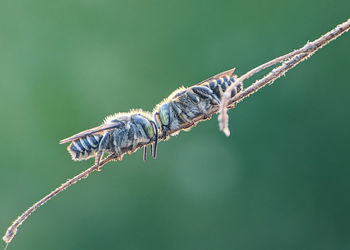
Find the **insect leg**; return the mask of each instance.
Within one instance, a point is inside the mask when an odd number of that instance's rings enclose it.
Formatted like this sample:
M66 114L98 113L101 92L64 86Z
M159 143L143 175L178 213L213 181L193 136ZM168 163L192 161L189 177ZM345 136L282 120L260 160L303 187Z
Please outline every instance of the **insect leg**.
M98 152L95 159L95 166L97 167L97 171L101 171L99 167L100 167L100 162L103 156L105 150L107 146L110 135L110 133L108 132L106 133L105 133L101 140L99 145Z
M158 130L156 125L154 121L151 121L151 123L154 129L155 133L155 137L154 148L152 144L151 145L151 154L155 160L157 156L158 139Z
M122 128L116 130L114 130L113 135L113 149L115 153L119 156L123 155L122 154L122 145L124 140L125 142L125 135L126 131ZM129 136L129 135L130 134L126 135Z
M219 99L213 92L210 88L203 86L194 86L190 88L192 91L201 97L205 99L210 99L211 101L214 105L218 105L220 104L220 100Z
M144 148L143 155L143 160L146 161L147 159L147 144ZM152 148L152 145L151 146Z
M186 115L183 107L181 107L181 104L176 102L177 101L171 101L171 105L173 109L177 115L182 121L186 123L190 123L191 125L192 121L189 119L188 119L187 115Z
M192 103L197 104L200 102L199 96L193 93L192 91L188 90L187 89L186 93L189 98L189 99Z
M154 153L153 148L153 144L150 144L150 153L153 158L153 153L154 155L153 151Z
M104 151L103 153L103 151L98 151L98 152L95 158L95 165L97 169L97 171L101 171L100 169L100 165L99 165L103 156Z

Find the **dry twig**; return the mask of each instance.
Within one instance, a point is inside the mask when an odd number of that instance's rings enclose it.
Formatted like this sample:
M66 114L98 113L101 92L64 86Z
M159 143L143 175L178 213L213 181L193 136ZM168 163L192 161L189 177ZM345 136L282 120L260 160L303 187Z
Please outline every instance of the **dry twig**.
M52 198L73 184L84 178L87 178L89 174L97 170L97 165L96 167L95 165L82 172L73 178L68 180L59 187L54 190L39 201L31 206L30 208L25 211L22 215L17 218L7 230L5 236L4 234L3 240L8 244L9 244L15 235L17 231L17 229L34 211L38 208L43 205ZM116 158L112 154L108 156L100 163L100 168L105 164L110 161Z
M287 54L274 59L251 70L237 79L236 84L240 83L261 71L269 67L278 63L283 62L281 66L274 68L271 72L261 79L256 81L256 82L235 96L231 100L230 94L233 89L233 85L228 88L225 92L221 101L220 109L220 113L218 118L219 122L219 128L224 132L226 136L230 135L228 124L227 105L230 103L235 103L240 101L270 83L272 83L281 76L285 74L289 70L308 58L321 48L344 33L349 30L350 26L350 18L347 21L339 25L318 39L312 42L309 42L299 49Z
M264 69L278 63L283 62L282 65L274 69L267 75L239 93L230 99L228 93L231 93L232 88L228 88L223 96L220 107L215 106L207 113L210 116L220 111L219 122L220 129L225 132L226 135L229 135L227 109L234 107L234 104L240 101L269 83L271 83L278 78L286 73L290 69L294 67L299 63L312 55L319 49L349 30L350 26L350 18L347 21L339 25L335 28L315 41L308 43L303 47L285 55L272 60L255 68L237 79L236 83L242 82L252 76ZM8 244L11 242L15 235L19 226L38 208L43 205L52 198L73 184L84 178L88 177L91 173L97 170L97 166L94 165L71 179L64 183L32 206L16 219L7 230L3 240ZM200 116L195 119L193 124L187 125L179 128L180 131L195 126L198 122L210 119L203 116ZM115 155L112 154L108 156L101 162L100 167L112 160L117 160ZM130 154L139 149L128 152ZM172 131L173 134L179 131Z

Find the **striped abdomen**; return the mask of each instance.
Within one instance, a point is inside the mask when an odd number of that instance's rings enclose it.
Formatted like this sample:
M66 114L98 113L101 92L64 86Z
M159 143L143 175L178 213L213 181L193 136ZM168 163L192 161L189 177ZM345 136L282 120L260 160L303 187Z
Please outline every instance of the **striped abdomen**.
M72 142L68 147L68 151L71 155L73 160L77 161L82 160L84 160L95 156L98 150L99 146L102 136L101 134L92 134L94 135L89 135L78 139L73 141Z
M205 86L211 89L217 97L219 99L221 99L222 92L223 94L229 86L235 82L235 77L233 76L223 76L216 79L213 79L201 85L204 86ZM243 85L239 84L231 92L231 97L235 96L236 94L242 90L242 86Z

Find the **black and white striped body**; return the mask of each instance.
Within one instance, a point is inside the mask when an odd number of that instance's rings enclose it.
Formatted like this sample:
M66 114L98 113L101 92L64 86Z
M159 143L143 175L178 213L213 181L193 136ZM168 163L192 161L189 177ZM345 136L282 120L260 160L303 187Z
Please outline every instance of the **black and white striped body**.
M72 159L77 161L87 159L95 156L98 151L99 145L102 138L102 134L93 134L95 135L91 135L83 137L73 141L72 142L67 148L72 157Z
M139 110L128 113L120 113L107 117L101 126L88 130L82 132L69 138L62 140L61 143L65 143L71 141L71 143L67 148L72 157L72 159L78 161L87 159L93 157L97 157L98 161L103 155L103 153L113 153L117 157L121 156L127 152L131 152L139 148L155 142L155 146L154 150L156 150L156 144L158 137L158 133L156 125L152 120L150 114ZM155 158L155 151L153 151L153 147L151 147L152 154Z
M229 86L231 86L235 81L235 77L233 76L224 76L217 79L213 79L209 81L201 83L202 84L199 85L204 86L212 90L214 95L220 100L223 94ZM236 95L236 94L242 90L242 86L243 85L239 84L231 91L231 98Z
M181 88L175 91L167 98L157 105L153 112L155 121L156 121L161 132L161 137L164 138L170 133L175 134L174 131L193 125L195 119L200 116L204 116L205 119L209 118L208 111L212 109L215 106L219 105L221 97L225 90L235 82L235 76L232 75L232 71L228 74L221 74L206 80L198 84L188 88ZM232 97L242 90L242 85L239 83L231 93L231 97Z

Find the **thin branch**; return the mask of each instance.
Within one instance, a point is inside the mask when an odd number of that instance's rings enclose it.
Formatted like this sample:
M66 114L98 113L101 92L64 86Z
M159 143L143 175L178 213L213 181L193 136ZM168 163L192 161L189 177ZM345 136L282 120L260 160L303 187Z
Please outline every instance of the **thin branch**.
M89 174L97 170L97 166L93 164L93 166L82 172L71 179L70 179L57 188L33 205L28 209L12 223L12 224L7 230L5 235L3 239L8 245L16 234L18 228L36 209L43 205L48 201L58 194L60 193L73 184L74 184L80 180L89 176ZM100 163L100 168L105 164L110 161L114 159L115 159L115 155L112 154L108 156Z
M220 113L218 118L219 122L219 126L220 130L224 132L226 136L230 136L230 132L228 126L228 118L227 111L228 103L234 103L238 102L242 100L246 97L255 92L259 89L267 85L286 73L289 70L312 55L318 50L350 29L350 18L347 21L339 25L318 39L312 42L309 42L299 49L285 55L281 56L255 68L251 70L237 79L236 84L243 83L243 81L247 79L256 74L262 70L271 66L284 61L288 59L288 61L284 62L281 66L274 69L268 74L264 77L253 84L237 95L232 98L231 99L230 94L234 87L232 84L225 92L222 98L220 108Z
M235 103L240 101L269 83L271 83L302 61L306 59L326 44L340 36L350 28L350 19L345 22L318 39L311 43L308 43L302 48L270 61L253 69L236 80L236 83L242 82L257 73L266 68L281 62L285 61L282 65L274 69L267 75L239 93L232 98L228 98L228 93L231 93L232 89L228 88L224 94L220 106L213 106L207 113L206 117L203 115L199 116L194 119L192 124L186 124L176 130L170 131L170 134L175 134L186 129L194 127L198 122L208 120L210 119L212 115L220 111L219 120L220 129L229 134L228 127L227 129L228 123L227 109L233 108ZM32 206L16 219L8 229L3 239L8 245L14 237L19 226L38 208L70 186L82 179L87 177L93 172L97 170L97 166L94 165L71 179L64 183ZM100 167L112 160L121 160L122 156L118 158L112 153L101 162ZM126 153L130 154L138 150L140 146L134 150L131 150ZM233 72L234 69L230 70Z

